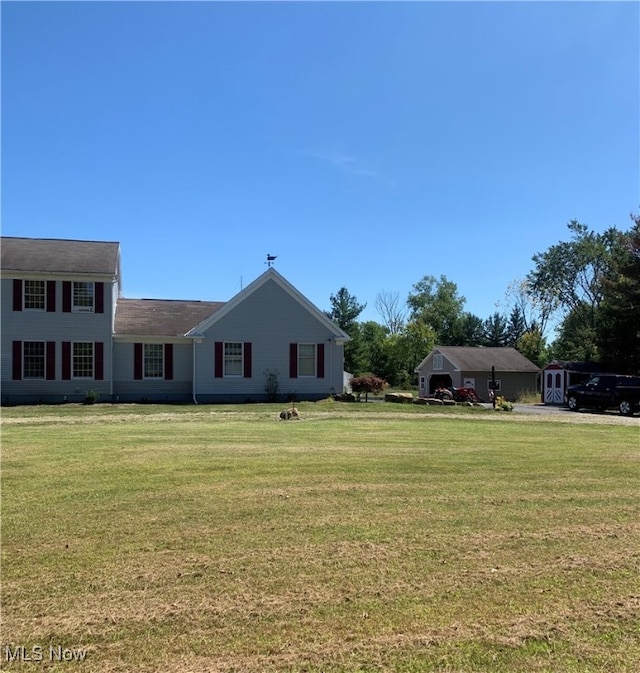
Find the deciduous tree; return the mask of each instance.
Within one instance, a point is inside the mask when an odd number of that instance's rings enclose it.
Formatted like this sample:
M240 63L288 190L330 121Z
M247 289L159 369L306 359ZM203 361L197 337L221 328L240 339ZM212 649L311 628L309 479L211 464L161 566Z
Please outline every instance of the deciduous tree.
M596 333L599 309L604 297L605 281L611 276L615 259L620 249L621 235L617 229L611 227L601 234L590 231L586 225L573 220L567 225L572 239L552 246L547 251L534 255L535 268L527 275L528 292L539 302L558 311L562 319L559 339L554 348L556 355L569 360L582 352L584 359L594 359L598 357Z
M602 301L596 327L597 339L602 359L609 362L618 364L620 368L631 373L640 373L640 215L630 215L634 226L621 237L620 254L615 258L613 272L605 281Z
M410 322L415 323L420 323L432 329L436 336L437 343L441 345L454 345L458 339L465 298L458 294L457 285L442 275L438 279L433 276L428 275L413 286L413 292L409 294L407 301L410 311Z
M377 294L375 302L375 307L378 313L381 317L384 325L388 330L389 334L399 334L402 330L406 321L406 306L401 303L399 292L389 292L384 290Z

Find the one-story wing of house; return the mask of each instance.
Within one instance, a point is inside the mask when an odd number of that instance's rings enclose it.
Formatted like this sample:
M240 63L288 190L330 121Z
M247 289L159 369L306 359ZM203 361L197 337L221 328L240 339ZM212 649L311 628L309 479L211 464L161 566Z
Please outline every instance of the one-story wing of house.
M473 387L481 399L489 400L494 379L496 394L514 401L522 392L535 392L538 387L539 368L514 348L508 347L482 347L436 346L424 359L415 370L418 375L420 397L431 397L438 388L463 387Z

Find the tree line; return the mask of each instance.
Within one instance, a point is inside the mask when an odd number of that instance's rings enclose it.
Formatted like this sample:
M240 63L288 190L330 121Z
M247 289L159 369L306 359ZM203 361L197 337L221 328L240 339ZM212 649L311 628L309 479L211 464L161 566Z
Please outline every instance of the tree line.
M626 373L640 373L640 215L631 214L632 226L624 232L612 227L599 234L574 219L568 223L569 238L532 257L533 267L525 277L511 282L505 292L505 309L482 318L465 310L465 297L460 295L456 283L443 276L426 275L414 285L404 301L398 292L380 291L374 304L381 321L357 321L365 306L344 287L330 296L331 308L325 313L352 338L345 346L345 369L354 375L373 374L385 379L392 386L406 387L415 384L415 368L436 345L501 347L512 346L541 368L553 359L602 363L603 368ZM556 329L550 341L550 327L556 325Z

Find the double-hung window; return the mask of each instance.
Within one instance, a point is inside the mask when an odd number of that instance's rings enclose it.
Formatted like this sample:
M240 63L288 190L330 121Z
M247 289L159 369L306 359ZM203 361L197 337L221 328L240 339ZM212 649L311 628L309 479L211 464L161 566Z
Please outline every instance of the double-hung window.
M94 342L74 342L72 353L72 374L73 378L92 378L94 375Z
M24 310L45 310L45 282L41 280L24 280Z
M34 342L25 342L23 344L23 377L26 379L45 379L45 342L38 341Z
M224 376L233 377L239 377L243 376L243 342L224 342Z
M85 282L73 281L73 291L72 295L73 305L73 312L94 312L95 308L94 299L95 299L94 284L93 282Z
M144 344L144 378L164 378L164 344Z
M252 346L251 342L219 341L214 342L214 376L217 378L229 377L230 378L251 378L252 374Z
M433 370L435 371L439 371L443 370L444 366L444 358L442 354L434 354L433 359Z
M316 376L316 344L298 344L298 377L312 377Z

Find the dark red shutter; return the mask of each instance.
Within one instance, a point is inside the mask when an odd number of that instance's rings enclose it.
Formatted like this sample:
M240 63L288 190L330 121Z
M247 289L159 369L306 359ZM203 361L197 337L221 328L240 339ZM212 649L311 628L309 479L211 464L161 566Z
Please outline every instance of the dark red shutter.
M134 379L139 380L143 378L143 343L134 343Z
M46 281L46 312L56 312L56 281Z
M62 300L62 308L63 312L67 313L71 312L72 294L71 281L63 281L62 284L63 295Z
M214 347L214 368L215 370L214 374L216 378L221 378L223 375L223 342L216 341Z
M102 282L96 282L94 286L95 294L95 313L104 313L104 302L105 284Z
M22 306L23 302L22 298L23 282L21 279L13 279L13 311L22 311Z
M325 378L325 344L320 342L317 346L317 356L316 360L317 368L317 378Z
M104 380L104 342L94 342L94 380Z
M297 378L298 374L298 347L297 343L290 343L289 352L289 378Z
M167 380L173 380L173 344L168 343L164 347L164 378Z
M251 378L252 374L252 342L244 342L244 378Z
M62 342L62 380L71 380L71 342Z
M46 344L46 380L55 380L55 342L49 340Z
M12 376L13 380L22 380L22 341L13 341L12 354Z

